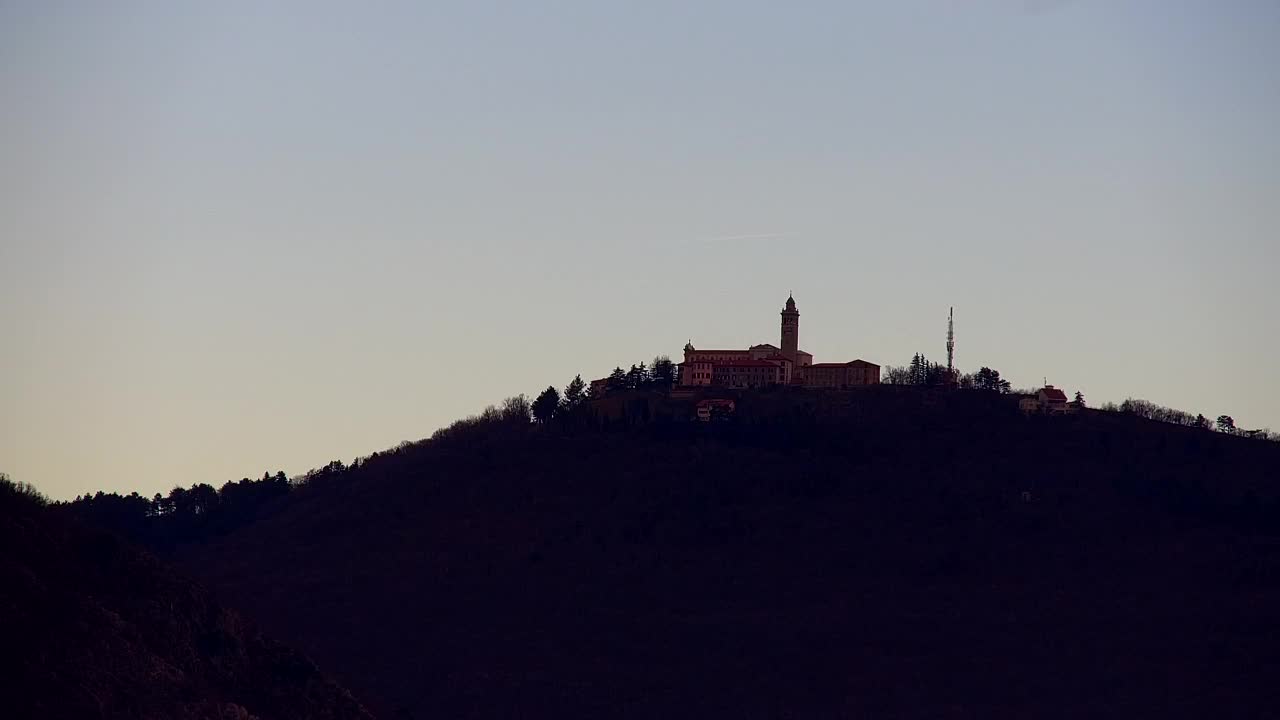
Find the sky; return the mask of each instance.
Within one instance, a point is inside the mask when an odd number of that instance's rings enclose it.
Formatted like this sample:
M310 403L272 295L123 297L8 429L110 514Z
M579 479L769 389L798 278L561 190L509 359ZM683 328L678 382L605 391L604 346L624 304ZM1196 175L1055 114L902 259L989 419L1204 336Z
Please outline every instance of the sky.
M59 499L97 490L151 493L284 470L289 476L416 439L492 403L680 350L777 342L780 309L791 291L801 311L800 346L821 360L904 365L916 351L943 361L947 310L955 306L959 367L992 366L1022 388L1049 381L1096 404L1133 397L1280 431L1280 281L1280 4L1273 2L663 2L56 2L0 2L0 470Z

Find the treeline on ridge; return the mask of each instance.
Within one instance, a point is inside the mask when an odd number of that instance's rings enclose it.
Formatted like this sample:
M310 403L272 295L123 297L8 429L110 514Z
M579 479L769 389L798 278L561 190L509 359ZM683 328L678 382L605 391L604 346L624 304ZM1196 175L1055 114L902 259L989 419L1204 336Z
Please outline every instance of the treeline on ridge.
M339 486L367 465L430 442L462 444L502 429L553 426L561 431L588 430L598 425L591 411L592 392L579 374L561 391L550 385L531 401L521 394L436 431L429 440L403 443L394 449L356 459L348 466L338 459L290 480L282 471L264 473L260 479L243 478L216 488L206 483L174 487L167 495L141 496L136 492L125 494L100 492L55 505L89 522L112 529L136 541L160 550L228 532L254 521L280 499L301 488ZM1098 410L1239 437L1280 441L1280 435L1265 429L1247 431L1236 428L1230 416L1219 416L1216 421L1142 400L1129 399L1119 404L1107 403ZM677 366L664 356L657 356L651 364L639 363L625 371L617 367L606 381L604 393L670 389L677 381ZM947 369L917 353L907 366L886 368L884 384L928 388L940 385ZM995 370L987 367L960 377L959 390L992 395L1010 394L1010 383ZM776 439L794 436L788 429L804 426L797 439L813 435L814 420L791 416L776 418L771 424ZM34 488L10 482L8 491L39 498ZM1084 408L1084 396L1077 391L1075 401Z

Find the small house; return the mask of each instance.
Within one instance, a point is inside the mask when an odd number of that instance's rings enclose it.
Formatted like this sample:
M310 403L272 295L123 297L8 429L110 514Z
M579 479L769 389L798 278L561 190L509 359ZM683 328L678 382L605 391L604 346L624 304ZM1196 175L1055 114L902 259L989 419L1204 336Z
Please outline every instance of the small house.
M1063 391L1051 385L1047 385L1037 392L1036 398L1041 412L1048 414L1065 414L1068 410L1067 405L1068 401L1067 397Z

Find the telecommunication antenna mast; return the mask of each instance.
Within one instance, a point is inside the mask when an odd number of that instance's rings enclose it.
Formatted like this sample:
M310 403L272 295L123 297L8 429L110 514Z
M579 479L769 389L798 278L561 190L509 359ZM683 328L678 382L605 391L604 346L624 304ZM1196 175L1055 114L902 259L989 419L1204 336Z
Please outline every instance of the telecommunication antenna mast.
M952 306L949 311L947 338L946 346L948 363L947 367L949 375L954 373L953 359L954 351L954 332L953 315L954 309Z

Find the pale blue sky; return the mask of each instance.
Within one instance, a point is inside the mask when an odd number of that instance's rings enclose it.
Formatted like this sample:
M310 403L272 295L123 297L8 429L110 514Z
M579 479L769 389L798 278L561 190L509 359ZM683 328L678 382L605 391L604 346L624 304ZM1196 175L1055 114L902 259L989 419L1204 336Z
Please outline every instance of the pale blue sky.
M414 439L499 399L679 350L687 338L704 347L775 341L782 300L793 289L801 312L801 345L822 361L861 359L901 365L917 350L942 359L947 306L956 306L960 366L992 365L1022 387L1048 379L1097 403L1132 396L1280 431L1280 282L1280 4L1273 2L1018 2L764 3L737 2L347 3L285 2L0 2L0 469L59 498L99 489L146 492L283 470L291 474Z

